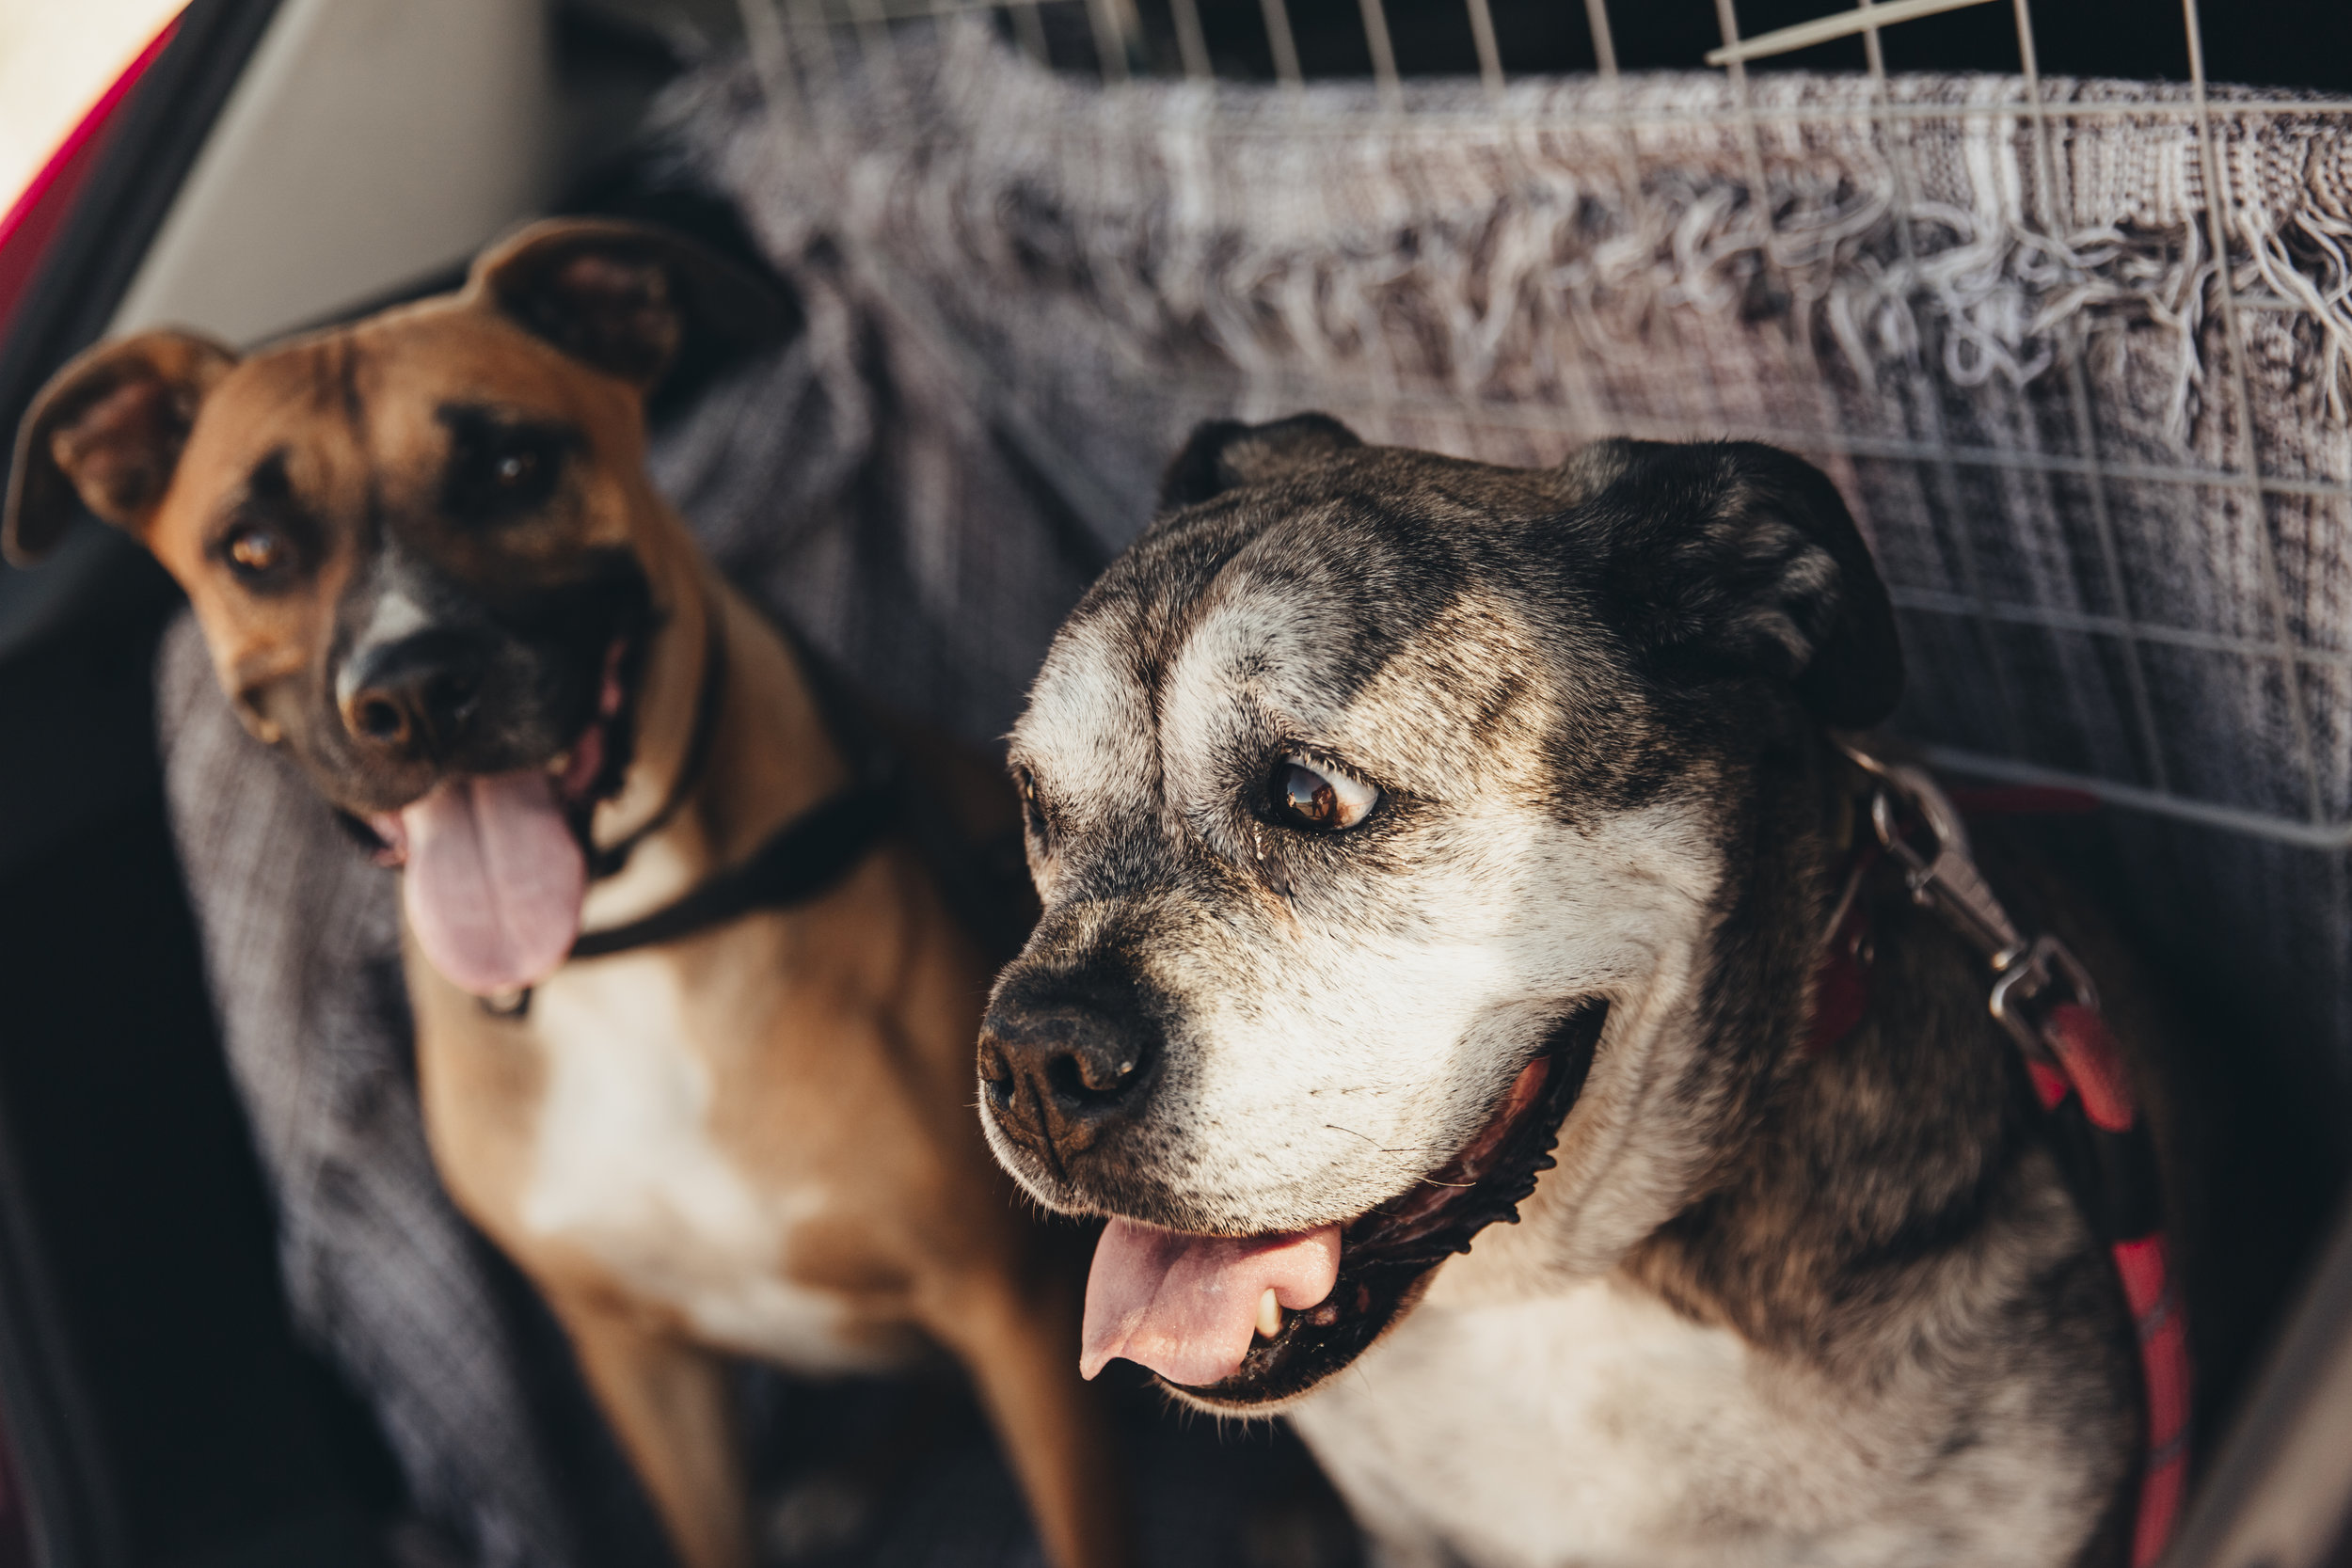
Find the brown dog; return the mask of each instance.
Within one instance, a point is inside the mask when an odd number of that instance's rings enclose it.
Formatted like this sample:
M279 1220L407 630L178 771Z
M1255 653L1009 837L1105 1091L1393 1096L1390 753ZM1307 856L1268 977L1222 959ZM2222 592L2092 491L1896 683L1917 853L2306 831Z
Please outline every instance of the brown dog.
M1050 1557L1067 1568L1124 1560L1103 1423L1076 1375L1077 1285L1014 1207L973 1117L973 1050L989 974L914 851L881 833L885 815L852 776L794 650L714 574L644 471L643 401L692 325L739 326L775 310L756 284L680 242L628 225L543 223L485 254L462 291L240 358L204 339L160 331L99 347L57 374L25 419L1 541L21 561L51 545L82 502L143 541L188 591L224 687L250 733L296 760L333 804L372 826L405 870L406 952L423 1107L439 1169L455 1200L538 1284L565 1327L592 1386L691 1568L736 1568L753 1556L720 1359L738 1353L809 1372L886 1368L936 1342L968 1366L1028 1496Z

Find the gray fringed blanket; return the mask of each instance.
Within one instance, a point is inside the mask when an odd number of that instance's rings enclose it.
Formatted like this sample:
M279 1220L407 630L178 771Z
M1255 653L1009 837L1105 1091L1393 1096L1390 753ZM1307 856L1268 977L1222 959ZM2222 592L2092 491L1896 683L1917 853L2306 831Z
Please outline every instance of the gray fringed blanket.
M1833 473L1873 540L1902 610L1915 681L1899 726L1924 742L2209 807L2207 823L2119 814L2148 915L2269 1001L2292 1048L2342 1060L2352 1042L2345 854L2278 838L2352 820L2352 528L2345 352L2352 343L2352 147L2337 116L2218 92L2213 153L2232 190L2217 254L2200 125L2184 88L2046 80L2043 116L2012 110L2020 82L1980 78L1757 78L1746 105L1714 76L1406 86L1400 115L1365 87L1088 86L1034 70L975 26L946 25L768 103L748 68L713 69L672 94L662 118L680 172L736 198L803 305L807 329L776 356L739 372L656 443L655 471L728 570L885 696L981 739L1002 734L1054 623L1102 560L1145 522L1158 468L1195 419L1327 408L1368 436L1504 462L1549 463L1596 435L1761 436L1805 451ZM279 1195L285 1263L300 1318L376 1402L422 1507L484 1563L596 1558L547 1454L545 1395L522 1370L500 1285L432 1181L407 1072L389 879L357 860L298 784L234 730L184 626L165 653L162 711L172 801L235 1070Z

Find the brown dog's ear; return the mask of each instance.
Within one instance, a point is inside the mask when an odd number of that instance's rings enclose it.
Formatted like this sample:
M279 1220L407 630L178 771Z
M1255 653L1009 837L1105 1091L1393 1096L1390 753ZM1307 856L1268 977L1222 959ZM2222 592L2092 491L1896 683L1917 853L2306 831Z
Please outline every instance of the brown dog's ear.
M603 219L553 219L531 225L483 254L471 268L467 291L565 354L648 391L660 382L691 335L758 342L775 335L787 317L784 303L766 283L685 237L650 226Z
M1609 537L1603 602L1638 654L1662 673L1698 678L1758 672L1787 681L1810 712L1833 727L1865 728L1885 720L1903 694L1903 659L1891 605L1869 551L1837 490L1818 467L1776 448L1745 442L1672 444L1612 440L1570 457L1567 476Z
M59 371L37 395L19 427L4 515L0 513L0 550L12 564L29 565L53 547L83 505L108 522L140 536L166 492L204 396L237 362L233 352L208 339L179 331L155 331L89 349Z
M1197 503L1234 487L1319 464L1344 451L1362 446L1360 439L1342 422L1326 414L1310 412L1264 424L1250 425L1228 420L1200 423L1164 474L1159 499L1163 511Z

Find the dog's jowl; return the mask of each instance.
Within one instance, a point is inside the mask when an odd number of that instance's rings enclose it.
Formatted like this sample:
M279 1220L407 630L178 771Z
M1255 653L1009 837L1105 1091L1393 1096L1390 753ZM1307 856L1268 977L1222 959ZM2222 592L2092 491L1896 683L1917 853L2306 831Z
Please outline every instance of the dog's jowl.
M1599 443L1551 470L1513 470L1365 445L1327 418L1203 428L1170 470L1164 515L1089 593L1057 639L1013 740L1043 922L997 986L981 1039L983 1112L997 1156L1049 1207L1110 1216L1089 1279L1083 1367L1129 1357L1204 1408L1290 1413L1393 1564L2066 1563L2110 1551L2130 1511L2139 1400L2123 1297L2056 1163L2015 1053L1987 1013L1983 960L1864 849L1872 780L1832 738L1886 717L1903 684L1892 616L1863 542L1826 478L1762 446ZM1820 961L1849 892L1872 922L1867 1002L1833 1040L1815 1028Z
M970 1112L971 1053L988 977L978 951L894 820L891 793L853 774L796 651L715 575L644 472L643 401L690 332L740 330L777 309L756 283L677 240L620 224L548 223L483 257L464 291L240 357L209 341L161 331L102 346L61 372L25 418L4 537L16 558L39 554L84 504L143 540L189 592L223 687L251 734L291 757L402 876L421 1093L437 1164L453 1197L542 1289L689 1568L745 1568L754 1555L721 1355L755 1354L810 1372L894 1367L937 1343L966 1364L1028 1495L1050 1556L1067 1568L1124 1561L1120 1511L1101 1419L1066 1353L1079 1327L1079 1280L993 1165Z

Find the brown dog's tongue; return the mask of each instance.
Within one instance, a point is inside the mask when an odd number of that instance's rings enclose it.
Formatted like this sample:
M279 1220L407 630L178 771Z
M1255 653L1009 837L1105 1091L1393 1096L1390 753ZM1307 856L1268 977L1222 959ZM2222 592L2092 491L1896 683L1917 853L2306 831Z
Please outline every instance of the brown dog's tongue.
M561 964L577 938L586 885L585 858L564 817L552 779L542 769L450 779L399 814L407 840L404 895L407 918L427 958L453 983L480 996L534 986Z
M1283 1309L1301 1310L1322 1303L1336 1282L1341 1245L1338 1225L1298 1233L1233 1239L1172 1232L1114 1217L1098 1242L1089 1279L1082 1337L1081 1374L1090 1380L1113 1358L1133 1359L1178 1386L1201 1386L1221 1381L1237 1370L1251 1342L1263 1292L1271 1288Z

